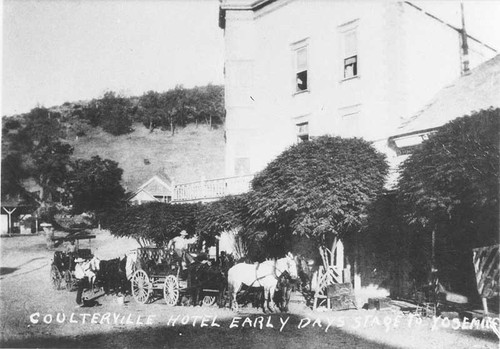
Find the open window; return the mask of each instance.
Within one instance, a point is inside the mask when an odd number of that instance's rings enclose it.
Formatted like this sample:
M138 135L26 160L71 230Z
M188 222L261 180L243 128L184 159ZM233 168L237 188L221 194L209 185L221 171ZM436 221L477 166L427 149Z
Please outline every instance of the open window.
M308 89L308 83L307 78L308 78L307 55L307 47L304 47L296 51L296 92L303 91Z
M350 78L354 77L358 75L358 65L357 42L357 35L355 30L352 30L344 34L344 79Z
M354 20L339 26L340 39L341 49L340 47L343 74L342 75L343 79L349 79L358 76L359 72L358 65L359 61L358 46L358 33L357 29L358 25L358 20Z
M294 70L294 91L295 93L303 91L307 91L309 89L308 72L309 69L308 64L308 46L307 39L296 43L292 45L293 62Z

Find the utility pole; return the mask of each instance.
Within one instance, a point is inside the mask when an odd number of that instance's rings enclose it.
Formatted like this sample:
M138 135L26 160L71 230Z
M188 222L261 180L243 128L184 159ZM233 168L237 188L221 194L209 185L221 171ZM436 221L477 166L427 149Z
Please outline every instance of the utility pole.
M469 72L469 61L467 35L465 23L464 5L462 1L460 5L461 7L461 15L462 27L460 31L461 33L461 58L462 62L461 73L463 75L467 75Z

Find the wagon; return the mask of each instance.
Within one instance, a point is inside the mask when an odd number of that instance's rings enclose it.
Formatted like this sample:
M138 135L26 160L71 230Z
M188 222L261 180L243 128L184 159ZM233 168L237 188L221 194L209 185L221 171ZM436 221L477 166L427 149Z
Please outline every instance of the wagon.
M217 288L211 287L213 283L206 282L206 278L200 282L192 281L189 275L189 271L186 267L181 258L173 251L161 248L140 248L136 250L137 255L136 270L133 274L131 280L131 288L134 299L139 303L145 304L154 297L162 296L168 306L172 306L177 305L182 295L191 296L200 291L203 298L202 304L206 305L213 305L217 300L217 296L220 292ZM200 266L204 262L192 262Z
M50 278L53 288L57 290L65 289L69 291L73 290L76 282L76 279L74 275L75 267L75 258L82 258L89 261L93 256L90 248L87 249L78 249L76 253L69 253L61 251L55 251L53 257L50 269ZM52 239L57 243L62 243L63 241L76 240L77 242L82 239L89 239L89 243L96 235L71 235L71 234L63 238ZM77 243L77 248L79 244Z
M166 303L171 306L178 303L181 288L186 288L186 284L185 280L179 280L181 272L181 268L171 252L165 249L159 248L138 248L136 252L137 254L136 270L133 274L131 280L131 288L134 299L139 303L146 303L153 297L155 293L161 292Z
M74 275L75 269L75 258L82 258L88 260L92 258L92 254L90 249L79 249L75 254L70 253L66 253L61 251L55 251L53 259L51 264L50 275L52 285L54 289L58 290L66 288L69 291L73 290L76 282L76 279Z

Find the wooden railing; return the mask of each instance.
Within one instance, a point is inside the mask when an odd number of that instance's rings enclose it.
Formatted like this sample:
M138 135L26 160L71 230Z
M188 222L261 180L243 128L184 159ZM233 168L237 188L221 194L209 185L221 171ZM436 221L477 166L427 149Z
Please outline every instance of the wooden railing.
M254 176L252 175L246 175L244 176L230 177L192 182L188 183L178 184L174 186L174 194L172 200L174 203L187 202L210 201L216 200L227 195L235 195L247 192L250 188L250 183Z

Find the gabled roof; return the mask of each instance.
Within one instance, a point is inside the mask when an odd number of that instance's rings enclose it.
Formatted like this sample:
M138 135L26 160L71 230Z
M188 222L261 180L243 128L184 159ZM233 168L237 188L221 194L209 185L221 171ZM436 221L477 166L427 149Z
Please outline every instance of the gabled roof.
M469 115L473 112L492 107L495 108L500 107L500 54L473 69L468 74L461 77L452 84L446 87L439 92L430 103L415 115L403 121L398 129L395 137L435 129L458 117Z
M143 189L149 186L155 182L161 186L169 190L171 189L171 181L169 177L165 175L160 174L156 174L151 178L139 187L138 189Z
M172 185L172 181L166 174L160 173L155 175L148 180L129 195L129 200L138 194L139 192L143 191L154 197L155 196L171 196L173 190Z

